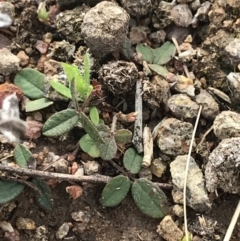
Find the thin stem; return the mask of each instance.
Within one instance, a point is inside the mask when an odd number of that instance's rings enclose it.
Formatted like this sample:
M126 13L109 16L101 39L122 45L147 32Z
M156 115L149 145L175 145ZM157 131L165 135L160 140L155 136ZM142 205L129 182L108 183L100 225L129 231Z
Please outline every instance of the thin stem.
M80 182L102 183L107 183L113 178L106 176L102 175L86 176L77 176L68 174L56 173L44 171L35 170L31 169L21 168L15 168L0 164L0 170L3 171L14 173L22 175L25 175L34 177L38 177L48 179L53 179L69 181Z
M228 229L225 236L223 241L229 241L230 239L235 226L240 214L240 201L239 201L236 209L233 216L228 228Z
M181 52L179 48L179 46L176 39L174 38L172 38L172 40L177 50L179 56L181 53ZM188 78L191 78L190 74L187 67L185 63L183 63L183 68L185 73Z
M114 133L116 128L117 116L117 115L116 113L113 117L112 123L111 126L111 133Z
M183 199L184 217L184 225L186 241L189 241L188 230L187 218L186 201L186 195L187 183L188 173L190 161L192 149L195 136L199 120L202 109L202 106L200 105L197 118L195 124L194 129L192 135L191 141L188 153L187 161L186 163L185 176L183 192Z

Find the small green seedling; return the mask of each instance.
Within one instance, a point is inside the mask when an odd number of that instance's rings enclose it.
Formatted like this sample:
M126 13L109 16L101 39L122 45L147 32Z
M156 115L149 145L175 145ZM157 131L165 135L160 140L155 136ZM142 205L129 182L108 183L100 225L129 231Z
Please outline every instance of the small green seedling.
M168 72L167 68L162 65L164 65L168 63L172 58L175 55L176 49L175 45L168 41L161 46L161 47L154 49L141 43L137 45L136 49L138 53L142 54L142 59L147 62L149 68L158 74L164 77L168 74Z
M39 20L44 22L48 20L49 18L49 13L46 8L46 2L44 1L45 2L41 2L38 7L37 13L38 17Z
M90 83L90 73L89 56L87 53L84 57L84 72L82 75L81 73L77 66L73 64L72 65L64 63L62 63L62 66L69 82L71 84L72 79L75 79L76 84L77 96L78 101L85 101L93 90L93 86ZM51 80L50 83L53 88L61 94L68 98L72 99L71 91L70 88L69 88L62 84L54 80Z
M131 187L131 193L134 201L138 208L145 214L151 217L156 218L162 218L168 214L169 210L167 202L167 198L162 190L153 183L144 178L140 178L136 180L132 184L128 177L120 175L121 176L114 177L105 187L102 192L101 198L101 202L103 206L108 207L114 207L118 205L127 195Z

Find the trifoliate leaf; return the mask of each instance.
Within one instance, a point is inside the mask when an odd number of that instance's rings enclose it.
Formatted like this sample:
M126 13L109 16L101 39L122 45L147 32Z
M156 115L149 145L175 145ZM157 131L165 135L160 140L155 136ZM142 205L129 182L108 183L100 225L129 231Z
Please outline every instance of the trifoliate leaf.
M22 90L25 95L31 99L36 99L43 98L44 96L44 79L45 79L44 75L36 70L29 68L24 68L15 76L14 83Z
M162 218L169 213L168 212L167 198L162 190L153 183L144 178L141 178L136 180L133 184L131 189L133 198L135 203L140 210L145 214L154 218Z
M47 210L51 210L53 205L53 200L51 191L48 185L45 180L38 178L33 178L32 181L33 184L37 187L41 194L41 196L38 192L34 192L35 199L39 206Z
M126 177L121 175L118 176L113 178L104 188L102 192L101 198L101 202L103 206L108 207L114 207L118 205L126 196L129 190L131 185L131 181Z
M75 110L69 109L68 109L56 113L49 118L45 123L43 126L42 133L43 131L43 135L52 137L56 137L61 135L71 130L77 123L79 119L79 117Z
M12 200L18 196L19 195L20 195L23 190L25 186L24 184L13 181L4 180L0 180L0 204L3 204L8 202Z
M14 152L14 157L16 162L20 167L25 168L28 166L28 162L32 156L32 154L29 149L28 149L23 145L21 144L19 144L15 147Z
M125 168L129 171L134 174L136 174L141 170L142 164L142 159L143 159L142 155L138 154L138 152L133 148L129 148L129 150L128 148L124 154L123 161L123 163Z
M175 45L168 41L167 41L160 47L153 50L154 59L153 60L153 64L162 65L166 64L167 63L172 59L176 52L176 48Z
M144 45L144 44L141 43L136 46L136 50L137 52L142 54L142 57L143 61L147 61L146 62L151 64L152 63L154 58L153 49L149 46Z
M117 131L116 130L115 137L116 142L120 144L124 144L130 142L132 138L132 132L126 129L121 129Z
M30 112L35 111L46 108L47 107L48 107L54 103L54 102L46 98L42 98L40 99L39 99L27 102L26 107L26 112Z
M99 151L99 145L98 141L97 143L87 134L85 135L80 139L79 144L82 150L90 155L90 156L95 158L100 156Z
M90 107L89 114L89 116L94 125L98 125L99 123L99 115L98 110L95 106L91 106L93 107Z
M164 77L168 74L168 72L167 68L156 64L148 64L149 68L158 74Z
M62 95L70 99L72 98L72 96L69 88L64 85L61 83L55 80L50 80L50 84L53 89L54 89Z
M111 137L104 138L105 143L100 145L99 148L100 153L100 157L104 160L110 160L114 158L117 152L117 146L115 140L113 136L109 136Z

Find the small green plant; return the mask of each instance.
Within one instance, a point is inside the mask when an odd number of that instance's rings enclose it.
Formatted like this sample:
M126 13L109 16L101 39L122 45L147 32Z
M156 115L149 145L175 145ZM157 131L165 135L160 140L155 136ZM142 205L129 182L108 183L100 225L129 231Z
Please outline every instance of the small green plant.
M131 188L131 193L134 201L138 208L145 214L154 218L162 218L167 215L169 211L167 202L167 198L162 190L153 183L144 178L140 178L135 180L132 184L128 177L120 175L113 178L105 187L102 192L101 199L101 204L106 207L114 207L118 205L124 199Z
M53 201L51 191L45 180L38 178L32 178L30 181L33 186L38 190L33 192L37 203L43 208L50 211L53 205ZM12 200L21 194L25 187L24 183L20 183L16 181L8 180L1 180L0 183L0 202L1 204L6 203ZM20 167L24 168L28 168L28 164L33 157L31 152L23 145L19 144L15 147L14 152L14 157L16 162Z
M149 68L158 74L164 77L168 74L168 72L167 68L162 65L164 65L170 61L175 54L176 50L176 47L171 42L167 41L161 47L154 49L141 43L137 45L136 49L138 53L142 54L142 59L147 62Z
M45 2L41 2L38 7L37 13L38 17L39 20L44 22L48 20L49 20L49 13L46 8L46 2L44 1Z

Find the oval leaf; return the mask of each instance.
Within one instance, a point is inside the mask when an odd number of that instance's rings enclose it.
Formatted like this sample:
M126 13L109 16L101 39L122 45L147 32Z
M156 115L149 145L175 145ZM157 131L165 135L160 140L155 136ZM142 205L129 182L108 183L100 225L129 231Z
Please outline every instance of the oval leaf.
M19 144L15 147L14 152L14 157L16 162L20 167L25 168L28 166L27 164L30 159L32 156L32 154L29 149L27 149L24 145L20 144Z
M6 203L12 200L18 196L19 195L20 195L24 188L25 187L24 184L13 181L9 181L1 180L0 183L0 204Z
M103 206L108 207L114 207L118 205L126 196L129 190L131 185L131 181L126 177L121 175L118 176L113 178L104 188L102 192L101 198L101 202Z
M72 98L71 92L70 89L61 83L55 80L50 80L50 84L53 89L54 89L62 95L70 99Z
M82 150L90 155L90 156L95 158L100 156L99 151L99 146L98 142L96 142L87 134L85 135L80 139L79 144Z
M169 213L168 212L167 198L162 190L159 188L153 183L144 178L140 178L133 183L132 188L132 195L135 203L140 210L145 214L154 218L162 218Z
M97 108L94 106L90 108L89 116L94 125L98 125L99 123L99 114Z
M53 137L59 136L71 130L77 123L79 119L79 117L75 110L69 109L68 109L56 113L49 118L45 123L42 130L43 131L43 135Z
M159 65L163 65L167 63L172 59L176 52L176 48L175 45L168 41L161 46L161 47L154 49L153 54L154 54L154 58L153 63Z
M39 206L47 210L51 210L53 205L53 200L51 191L48 185L45 180L38 178L33 178L32 181L33 184L37 187L41 194L41 196L38 192L34 192L35 199Z
M115 134L115 139L117 143L122 144L122 143L124 144L130 142L132 138L132 132L126 129L120 129L122 130L118 130Z
M40 98L42 99L32 100L34 101L29 101L26 105L26 112L30 112L35 111L46 108L47 107L53 104L53 101L50 100L46 98Z
M167 68L159 65L153 64L149 64L149 66L148 64L149 68L158 74L164 77L168 74L168 72Z
M142 164L142 159L143 159L142 155L138 154L136 150L133 148L129 148L124 154L123 161L124 167L129 171L134 174L136 174L141 170Z
M16 76L14 80L15 85L16 85L22 90L25 95L31 99L36 99L43 98L44 96L44 79L45 79L44 75L36 70L28 68L24 68L26 69L22 69Z
M105 143L100 145L99 148L100 153L100 157L104 160L110 160L114 158L117 152L117 146L115 140L113 136L106 138L104 138Z
M144 45L144 44L141 43L136 46L136 50L137 52L142 54L142 58L144 62L145 61L148 63L152 63L154 58L153 51L153 49L149 46Z

